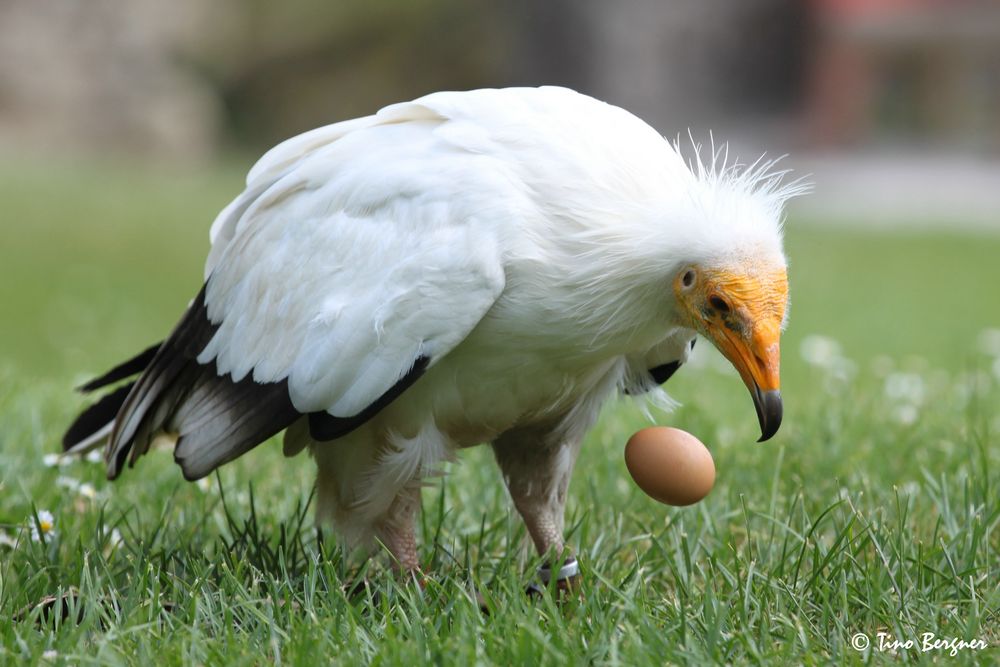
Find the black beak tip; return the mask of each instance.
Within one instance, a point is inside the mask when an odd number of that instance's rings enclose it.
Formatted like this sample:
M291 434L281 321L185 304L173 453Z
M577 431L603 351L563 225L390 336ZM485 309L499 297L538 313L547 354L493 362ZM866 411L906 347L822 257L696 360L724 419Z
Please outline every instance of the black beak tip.
M758 442L763 442L768 440L776 434L781 424L783 413L783 405L779 390L762 391L756 386L753 397L761 430L761 436Z

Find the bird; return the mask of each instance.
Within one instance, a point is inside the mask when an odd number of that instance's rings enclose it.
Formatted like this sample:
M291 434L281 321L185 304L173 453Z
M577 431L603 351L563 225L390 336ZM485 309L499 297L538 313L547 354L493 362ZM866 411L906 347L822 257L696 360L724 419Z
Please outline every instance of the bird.
M680 145L621 107L558 86L438 92L300 134L272 148L249 170L245 188L212 223L203 285L167 338L81 387L82 392L112 389L73 421L62 442L67 453L104 446L108 479L115 479L159 440L169 442L185 479L197 481L283 431L282 450L289 458L308 450L317 465L315 515L320 526L332 525L349 547L387 548L393 567L403 574L421 572L414 525L422 486L463 448L489 443L512 500L543 563L542 577L566 581L579 575L579 565L563 534L568 485L585 435L605 403L621 394L663 399L662 385L688 361L698 335L707 339L732 363L751 395L764 441L775 435L781 423L780 338L787 319L788 283L782 236L785 204L807 188L765 158L744 165L719 147L684 158Z

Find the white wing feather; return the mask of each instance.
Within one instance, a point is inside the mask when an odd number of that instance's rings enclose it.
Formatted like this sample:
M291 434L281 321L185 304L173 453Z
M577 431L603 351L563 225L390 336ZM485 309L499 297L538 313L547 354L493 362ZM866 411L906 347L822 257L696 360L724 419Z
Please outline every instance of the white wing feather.
M213 227L206 297L209 319L220 327L198 359L200 363L216 362L218 370L239 381L250 373L256 382L287 381L292 402L299 412L326 411L337 417L355 416L407 374L417 357L428 356L432 364L466 337L504 290L504 274L495 221L508 213L494 204L484 206L468 194L489 195L492 201L516 201L502 168L435 135L442 119L412 103L413 119L404 120L398 108L381 125L376 117L325 127L274 148L251 172L247 190L220 215Z

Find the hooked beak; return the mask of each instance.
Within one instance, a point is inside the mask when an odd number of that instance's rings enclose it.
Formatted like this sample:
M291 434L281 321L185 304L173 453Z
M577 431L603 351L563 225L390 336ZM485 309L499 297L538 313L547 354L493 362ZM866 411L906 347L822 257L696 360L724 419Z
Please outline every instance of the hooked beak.
M780 391L776 389L767 391L763 391L755 384L752 391L752 395L758 418L761 431L761 436L758 442L764 442L776 434L781 424L783 413L783 406Z
M753 326L748 337L726 326L710 327L708 332L718 348L736 368L751 394L757 414L761 431L759 442L766 441L776 434L782 421L783 407L780 391L779 367L780 363L780 323L764 322Z

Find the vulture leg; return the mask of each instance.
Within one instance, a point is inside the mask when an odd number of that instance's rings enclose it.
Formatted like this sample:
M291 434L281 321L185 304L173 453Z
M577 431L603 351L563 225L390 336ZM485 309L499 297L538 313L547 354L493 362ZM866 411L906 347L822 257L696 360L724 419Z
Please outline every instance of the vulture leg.
M393 560L393 566L400 575L419 574L420 568L415 533L415 517L419 502L419 489L405 489L394 501L387 514L377 525L375 529L376 538L389 550Z
M570 477L579 451L580 441L547 441L548 432L526 428L511 430L501 435L493 444L494 452L515 506L522 518L539 554L549 559L549 563L541 569L539 574L544 584L554 577L562 588L578 575L575 556L565 544L563 537L564 511ZM553 572L552 567L561 565L560 569Z
M366 551L381 546L388 550L394 569L403 576L420 572L415 534L415 522L420 500L420 479L399 479L393 474L387 479L379 476L380 447L373 446L369 433L357 432L335 442L316 442L310 438L307 419L301 419L285 432L285 451L288 456L308 445L317 464L316 499L316 518L319 525L327 524L335 526L350 550L359 549Z

